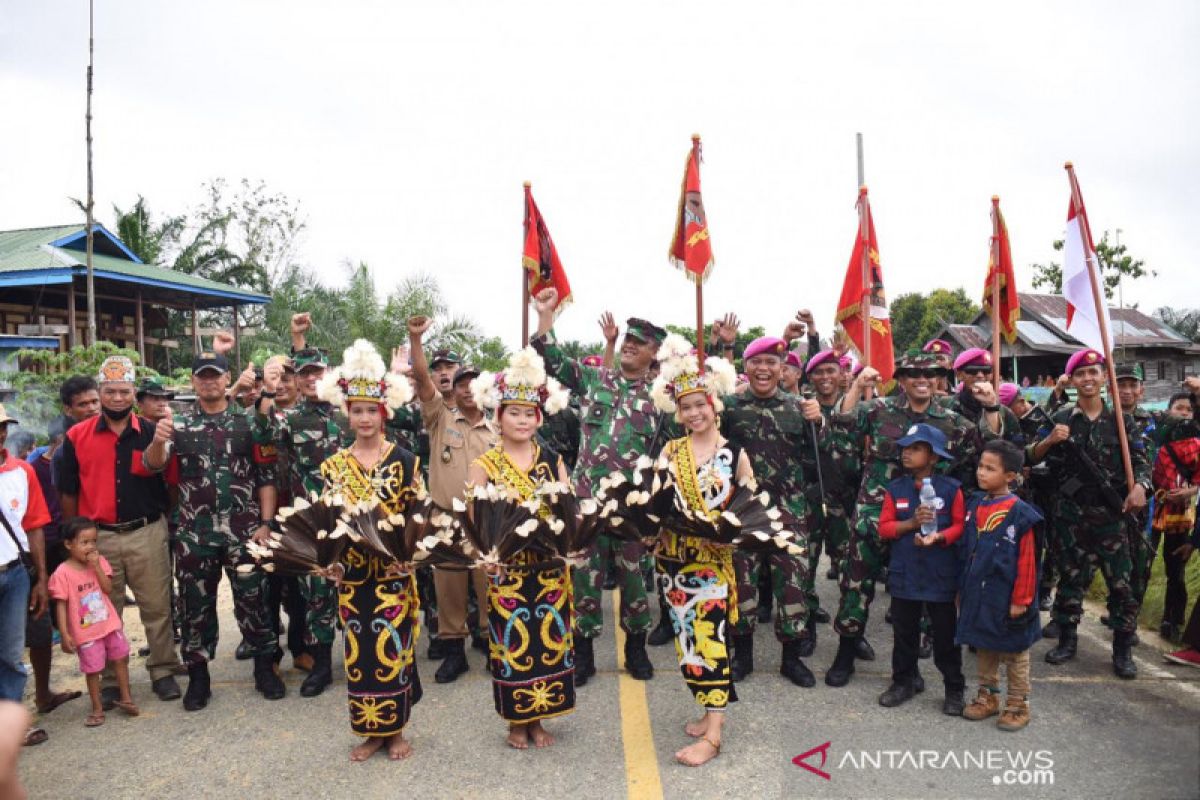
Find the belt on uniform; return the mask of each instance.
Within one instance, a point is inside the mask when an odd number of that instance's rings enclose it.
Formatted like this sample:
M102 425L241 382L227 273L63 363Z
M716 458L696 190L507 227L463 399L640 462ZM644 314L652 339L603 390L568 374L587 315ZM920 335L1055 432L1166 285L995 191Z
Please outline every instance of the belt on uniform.
M0 573L8 572L7 571L21 565L21 561L19 557L11 561L4 564L0 565Z
M114 524L100 523L97 526L99 530L118 533L126 533L131 532L151 524L158 520L160 515L156 515L152 517L144 517L129 521Z

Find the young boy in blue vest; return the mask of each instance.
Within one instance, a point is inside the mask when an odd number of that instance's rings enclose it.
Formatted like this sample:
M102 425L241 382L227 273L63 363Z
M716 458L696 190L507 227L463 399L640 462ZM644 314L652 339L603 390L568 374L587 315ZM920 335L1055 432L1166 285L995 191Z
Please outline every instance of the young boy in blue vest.
M957 642L976 647L980 687L976 699L962 712L965 719L980 720L1000 713L999 665L1003 663L1007 667L1008 698L997 725L1003 731L1017 731L1029 724L1029 692L1030 646L1042 636L1037 606L1038 556L1034 525L1043 519L1039 511L1009 491L1023 466L1023 451L1005 440L990 441L984 448L976 472L978 485L984 494L973 497L968 509L963 539L964 568L961 585Z
M906 474L888 483L879 521L880 538L891 542L888 583L894 639L891 686L878 698L883 707L899 706L925 688L917 669L922 611L926 608L931 623L934 662L943 677L945 689L943 713L955 716L962 715L964 683L961 650L955 642L956 613L955 602L961 566L957 543L964 528L964 499L958 480L933 473L939 459L950 459L943 432L924 422L913 426L895 443L901 447L901 462ZM927 477L938 497L931 506L921 505L920 492ZM923 524L935 523L935 532L922 535Z

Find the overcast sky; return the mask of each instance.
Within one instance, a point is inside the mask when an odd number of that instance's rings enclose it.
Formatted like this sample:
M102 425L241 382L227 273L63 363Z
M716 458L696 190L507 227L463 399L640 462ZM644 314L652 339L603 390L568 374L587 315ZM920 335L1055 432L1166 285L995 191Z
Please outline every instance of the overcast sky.
M943 286L981 293L988 249L990 196L1001 195L1022 288L1029 288L1031 262L1047 260L1064 227L1069 192L1062 162L1074 160L1097 240L1105 229L1122 229L1121 241L1160 275L1125 286L1126 303L1200 306L1195 253L1199 209L1200 5L1194 2L967 3L547 2L300 2L96 0L95 194L101 219L143 194L156 212L178 212L200 201L200 183L217 177L258 179L300 201L308 226L301 257L331 284L341 280L343 259L371 263L384 292L413 270L436 273L452 304L512 346L517 338L523 180L530 179L573 286L577 302L559 321L562 334L594 341L600 310L688 325L694 318L691 285L666 262L683 164L693 130L704 135L703 190L717 266L705 289L707 316L727 309L776 331L799 306L811 306L828 334L855 233L855 131L866 135L866 168L888 295ZM83 0L0 1L0 230L69 222L77 215L67 198L85 196L84 101L88 4Z

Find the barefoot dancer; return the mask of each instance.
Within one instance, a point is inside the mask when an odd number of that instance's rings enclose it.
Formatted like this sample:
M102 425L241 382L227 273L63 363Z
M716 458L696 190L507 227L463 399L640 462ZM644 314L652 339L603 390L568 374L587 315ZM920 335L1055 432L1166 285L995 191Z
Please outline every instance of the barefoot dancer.
M366 740L351 750L350 761L364 761L385 745L392 761L408 757L413 750L402 734L412 708L422 697L414 654L419 628L419 606L414 575L355 544L350 544L330 577L338 580L338 609L344 627L345 663L351 729ZM381 433L387 417L413 396L407 380L387 373L381 357L369 343L361 339L345 351L341 367L328 373L317 386L318 396L346 413L355 437L354 443L320 464L326 490L340 492L348 502L361 502L375 494L389 514L403 513L421 480L417 460L412 453L386 441Z
M686 734L699 740L675 753L676 760L688 766L700 766L720 754L726 705L737 698L729 667L727 631L737 620L736 583L732 558L734 548L696 537L684 536L663 530L655 555L659 584L672 613L677 654L684 680L704 712L703 717L686 725ZM663 453L676 467L678 500L693 510L718 515L739 481L753 476L746 452L732 448L719 432L715 419L722 407L719 397L732 391L736 379L732 365L720 358L707 358L703 373L689 343L673 334L663 343L661 370L652 390L657 406L665 412L674 412L688 435L669 442Z
M522 569L545 558L523 550L514 564L504 565L491 576L488 593L491 667L496 711L510 724L508 744L517 749L551 746L555 741L542 726L542 720L573 712L575 699L571 577L569 568L563 564L533 569ZM546 375L541 357L528 348L512 356L508 368L497 375L483 373L471 383L480 408L496 409L501 441L472 464L467 475L470 484L503 486L529 500L540 485L551 481L570 485L560 457L534 443L535 432L546 416L566 407L569 393Z

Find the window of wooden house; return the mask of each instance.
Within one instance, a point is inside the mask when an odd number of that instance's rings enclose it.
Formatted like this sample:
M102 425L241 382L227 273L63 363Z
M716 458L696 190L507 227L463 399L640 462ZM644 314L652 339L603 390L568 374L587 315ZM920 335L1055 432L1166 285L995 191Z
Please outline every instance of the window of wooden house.
M1158 361L1157 372L1157 380L1169 380L1168 375L1168 361Z

